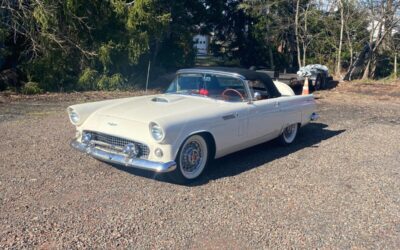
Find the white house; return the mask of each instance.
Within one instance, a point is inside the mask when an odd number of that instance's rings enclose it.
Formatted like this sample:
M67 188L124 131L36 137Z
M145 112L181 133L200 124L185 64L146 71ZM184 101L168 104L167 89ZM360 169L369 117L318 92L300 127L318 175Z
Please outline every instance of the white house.
M195 35L193 39L194 45L194 46L197 50L197 54L198 56L207 55L209 54L209 50L210 38L208 35L202 35L198 34L200 35Z

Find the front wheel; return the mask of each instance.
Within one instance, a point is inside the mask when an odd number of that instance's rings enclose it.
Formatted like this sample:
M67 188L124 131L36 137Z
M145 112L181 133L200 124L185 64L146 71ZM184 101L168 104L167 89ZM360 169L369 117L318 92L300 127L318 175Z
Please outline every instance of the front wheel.
M207 143L205 139L200 135L193 135L186 139L186 140L181 147L176 158L177 168L171 173L172 181L178 183L183 184L188 183L194 180L200 176L203 172L207 164L209 156L209 152Z
M297 135L298 129L298 124L291 124L285 128L283 132L279 138L280 143L283 145L289 145L293 143Z

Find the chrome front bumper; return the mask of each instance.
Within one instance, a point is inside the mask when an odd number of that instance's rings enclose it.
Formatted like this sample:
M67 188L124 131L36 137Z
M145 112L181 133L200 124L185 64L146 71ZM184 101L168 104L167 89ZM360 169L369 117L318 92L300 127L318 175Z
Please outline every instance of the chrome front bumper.
M162 173L170 172L176 169L176 165L175 161L166 162L166 163L151 161L143 159L129 158L124 155L117 154L98 149L79 142L75 140L71 141L71 146L75 149L81 152L86 153L91 156L97 159L107 162L120 165L151 171Z

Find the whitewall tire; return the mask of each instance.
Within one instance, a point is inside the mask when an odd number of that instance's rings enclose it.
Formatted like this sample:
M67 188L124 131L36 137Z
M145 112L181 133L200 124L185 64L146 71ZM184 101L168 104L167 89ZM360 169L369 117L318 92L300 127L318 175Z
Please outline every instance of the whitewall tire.
M208 162L209 156L209 148L207 142L203 136L199 135L193 135L186 139L182 145L180 149L176 158L177 167L171 174L174 182L181 183L187 183L192 181L198 178L203 172Z
M297 135L298 129L298 124L292 124L288 126L287 126L284 130L280 137L279 136L279 141L280 141L282 145L288 145L292 144L295 140Z

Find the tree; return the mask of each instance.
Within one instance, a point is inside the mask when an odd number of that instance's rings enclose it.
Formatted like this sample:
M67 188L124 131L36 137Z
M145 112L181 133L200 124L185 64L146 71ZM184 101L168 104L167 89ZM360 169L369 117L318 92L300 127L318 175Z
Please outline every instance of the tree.
M399 28L397 28L394 33L391 37L390 44L390 48L393 52L394 56L393 61L393 76L396 80L398 77L398 57L400 50L400 37Z
M280 0L280 1L271 1L266 0L262 1L252 0L244 0L239 7L252 17L253 34L259 42L264 48L268 63L266 63L270 68L286 69L288 68L292 71L299 66L297 55L301 53L300 49L296 49L296 44L295 27L294 25L296 9L294 7L293 2ZM260 57L259 53L256 57Z
M195 65L195 51L193 47L193 35L198 33L213 35L212 50L216 56L223 59L223 65L259 66L294 71L301 66L312 63L326 64L339 75L342 67L349 70L344 79L352 79L360 77L386 77L397 70L397 36L394 30L399 24L400 0L291 0L186 0L178 1L156 0L91 0L0 0L0 70L10 69L24 81L37 82L40 88L55 91L73 89L100 89L128 87L145 81L147 65L151 61L153 76L180 68Z
M369 21L370 23L369 50L367 54L367 60L363 76L362 78L365 79L370 77L374 79L377 63L377 53L381 47L385 42L386 38L391 35L394 27L398 24L399 20L398 12L400 5L400 1L392 0L382 0L378 1L370 1L364 2L364 5L367 9L370 14L371 18Z
M88 79L93 79L97 82L102 81L101 88L107 88L117 78L120 85L128 82L135 84L143 79L143 68L147 66L148 60L152 60L153 69L162 71L193 63L195 53L192 44L192 36L195 26L200 23L200 18L205 7L201 0L195 2L187 0L172 3L166 0L137 0L133 1L117 0L104 1L98 0L89 1L81 0L2 0L0 4L2 44L6 44L6 49L2 53L7 60L11 59L17 61L9 65L17 65L26 80L38 82L41 87L50 90L57 90L77 88ZM92 84L83 84L85 89L89 86L98 87ZM96 72L87 77L88 72Z
M295 19L295 32L296 38L297 54L297 58L299 67L303 66L302 65L301 55L300 44L300 36L299 32L300 26L299 22L300 14L300 0L296 0L296 4Z

